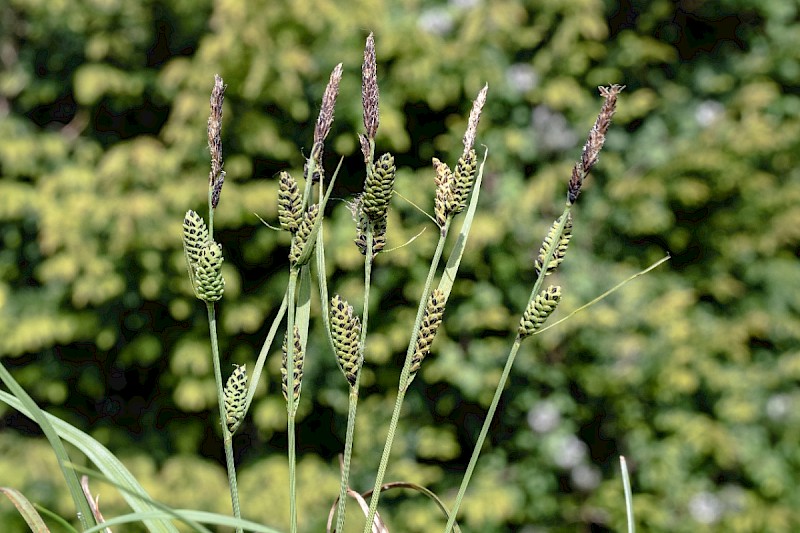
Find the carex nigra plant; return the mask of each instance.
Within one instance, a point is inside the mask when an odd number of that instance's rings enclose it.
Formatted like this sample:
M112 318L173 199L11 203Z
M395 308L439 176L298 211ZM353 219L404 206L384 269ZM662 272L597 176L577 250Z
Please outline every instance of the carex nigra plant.
M224 176L220 135L224 87L220 78L215 78L208 128L211 162L208 223L191 210L184 217L184 248L189 275L195 294L207 307L222 430L234 516L240 516L231 438L248 412L269 349L285 317L285 332L282 348L281 386L287 407L289 477L290 531L297 531L295 456L295 415L301 395L304 365L313 363L317 354L306 354L311 310L313 263L328 343L350 393L345 443L341 463L341 483L335 511L335 531L344 531L346 500L352 493L349 483L360 380L368 340L370 289L375 262L386 249L389 210L395 195L396 162L392 153L376 154L376 135L380 126L379 95L374 35L367 37L362 67L362 99L364 132L358 135L364 166L364 189L348 205L354 220L354 243L364 257L363 306L360 314L338 293L329 296L322 236L326 205L342 161L328 179L322 164L323 145L331 127L342 74L342 64L335 66L322 98L311 151L303 166L302 185L287 171L278 175L278 230L292 235L287 259L288 279L284 300L259 354L249 383L246 368L237 366L223 387L213 305L223 297L222 246L213 239L213 214L219 202ZM479 91L471 110L463 140L463 150L453 166L435 157L430 164L434 189L431 218L439 235L419 302L398 384L397 395L369 504L364 532L383 524L377 512L385 476L405 396L431 350L457 274L477 206L486 155L480 161L475 146L479 124L488 93L488 84ZM447 523L446 531L453 530L459 510L521 342L540 331L560 302L562 287L544 284L545 279L556 271L566 255L574 226L572 211L581 191L582 184L597 161L622 87L614 85L600 88L604 103L568 182L565 208L547 231L532 267L537 275L527 305L523 308L512 346ZM443 252L454 221L464 214L455 245L447 258Z
M286 403L289 512L290 532L296 533L298 527L295 418L302 393L304 370L318 362L319 353L308 353L313 287L316 283L326 340L350 396L342 456L340 489L329 518L328 529L342 532L346 522L346 500L351 495L359 500L367 516L363 532L387 530L378 512L381 493L392 487L383 484L407 391L433 352L468 239L478 205L488 149L479 157L476 146L478 128L488 94L488 84L478 92L468 116L462 151L452 164L434 157L429 170L433 188L429 203L431 224L438 229L438 239L417 304L417 310L397 384L397 395L369 502L349 486L361 374L364 364L370 323L369 308L373 269L379 267L381 255L388 252L389 214L395 195L396 160L393 154L375 152L380 115L375 40L370 33L364 50L361 91L364 132L357 134L364 164L364 190L348 203L353 219L354 244L364 257L362 309L358 312L340 293L329 294L323 236L326 208L343 161L330 173L322 165L326 138L330 133L343 72L341 64L335 66L323 94L311 148L297 180L289 171L278 174L277 226L271 229L288 233L290 244L286 259L287 283L282 303L251 369L236 364L230 374L223 379L215 310L224 297L223 246L214 239L214 214L219 204L225 177L221 136L225 86L221 77L214 77L207 128L211 165L207 186L208 216L189 210L183 218L183 246L189 281L196 297L205 304L218 403L219 421L225 456L233 517L177 511L155 503L122 464L96 440L41 410L0 363L0 378L12 393L0 392L1 400L35 419L52 445L84 529L105 522L85 483L79 482L61 439L84 445L84 451L121 492L135 512L124 518L141 520L150 530L177 532L171 521L177 518L197 531L208 531L200 521L271 533L276 530L242 520L234 459L234 436L246 419L273 343L282 328L280 386ZM457 528L456 519L521 344L555 324L544 326L561 302L562 286L544 283L564 262L576 223L573 211L585 180L597 162L623 86L600 87L603 104L567 183L566 201L562 213L547 230L531 267L536 277L520 317L496 389L451 510L435 494L411 483L405 484L434 498L447 517L446 533ZM33 529L40 530L41 517L23 496L11 494ZM445 256L445 242L456 231L453 247ZM626 484L626 499L630 503L630 491ZM589 304L618 288L621 283Z

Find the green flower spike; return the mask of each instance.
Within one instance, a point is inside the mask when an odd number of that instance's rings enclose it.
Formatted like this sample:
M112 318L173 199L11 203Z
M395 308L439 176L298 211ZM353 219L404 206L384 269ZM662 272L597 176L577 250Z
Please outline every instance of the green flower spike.
M518 333L519 337L523 339L531 335L543 325L547 319L555 310L561 298L561 287L557 286L550 286L534 297L525 310L519 324Z
M290 263L294 266L300 266L298 262L302 257L306 245L310 237L315 223L320 211L318 204L312 204L304 214L302 221L293 237L289 255ZM312 254L307 254L309 260Z
M302 348L298 329L296 325L294 328L294 354L295 364L292 382L292 399L296 404L299 400L303 375L304 354ZM287 337L285 334L282 350L283 354L281 371L282 379L282 392L288 403L289 399L288 366L288 354Z
M235 365L235 369L229 378L224 389L224 398L226 417L226 424L231 434L235 433L243 420L246 395L247 381L247 374L245 366Z
M208 229L202 217L192 210L188 210L186 214L183 223L183 241L185 254L188 262L192 269L198 264L202 253L202 248L209 239L209 234Z
M422 362L430 352L430 348L442 319L445 304L443 291L439 289L434 289L430 296L422 320L414 354L412 358L407 386L411 383L419 370Z
M435 178L436 190L434 202L434 209L436 221L441 231L444 231L445 224L448 216L453 213L455 202L455 198L453 190L454 175L447 164L434 157L432 160L435 172Z
M360 341L361 329L360 320L357 316L353 316L353 308L337 294L331 299L331 332L338 365L351 387L355 385L363 360L360 356Z
M543 267L544 260L552 247L556 247L547 268L546 275L552 274L564 259L572 234L572 218L571 213L566 216L568 217L561 236L556 235L558 227L561 221L561 216L553 223L544 240L538 254L535 265L537 276L539 275Z
M202 253L194 271L195 291L198 298L207 302L214 302L220 300L223 294L225 284L221 272L223 258L221 246L217 243L212 241L206 243L202 249Z
M453 210L453 214L457 214L461 212L466 208L470 193L474 184L477 167L477 155L474 149L470 149L467 153L459 158L453 177L452 185L454 201Z
M302 202L296 181L285 171L280 173L280 181L278 197L278 217L281 228L294 234L298 229L303 217L302 208Z
M363 207L364 211L371 221L377 220L385 218L393 191L396 171L396 167L394 161L394 157L389 153L385 153L379 158L377 162L371 165L366 179L363 198Z

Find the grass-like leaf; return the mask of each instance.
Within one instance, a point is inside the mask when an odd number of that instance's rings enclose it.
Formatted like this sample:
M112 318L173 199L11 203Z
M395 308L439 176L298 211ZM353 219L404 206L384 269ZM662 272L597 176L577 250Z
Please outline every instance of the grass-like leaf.
M0 487L0 492L4 494L15 506L27 524L34 533L49 533L49 530L42 518L36 510L31 502L20 492L12 488L4 487Z
M124 488L122 495L133 510L140 513L157 510L149 503L152 499L127 468L105 447L89 435L54 416L43 412L49 423L60 437L80 449L93 464L114 484ZM143 522L149 531L156 533L177 533L178 529L163 517L157 519L148 519ZM0 390L0 400L32 419L30 410L18 399L6 392Z
M58 433L49 419L49 415L42 410L13 377L4 365L0 364L0 379L8 388L12 394L2 393L15 400L20 407L15 407L38 424L48 440L56 456L61 471L73 500L79 521L84 529L95 523L91 508L84 495L76 474L66 466L70 459Z
M282 533L275 529L247 520L209 512L187 509L177 509L168 511L162 510L153 510L126 514L108 520L102 524L88 529L84 533L96 533L107 527L121 524L171 519L178 517L187 522L194 522L218 526L237 528L258 533ZM193 527L193 531L210 531L207 529Z

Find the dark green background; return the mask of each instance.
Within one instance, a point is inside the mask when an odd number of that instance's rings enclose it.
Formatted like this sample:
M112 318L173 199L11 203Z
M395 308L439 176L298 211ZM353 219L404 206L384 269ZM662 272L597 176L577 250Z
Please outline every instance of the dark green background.
M276 173L285 168L299 178L325 83L335 63L344 62L344 78L325 163L329 171L346 156L335 197L345 199L361 188L363 166L355 138L361 126L360 67L366 34L375 31L381 100L378 152L391 149L398 161L397 191L432 211L432 156L455 164L471 101L485 82L491 87L477 141L490 149L480 210L433 352L409 394L387 479L426 484L451 503L533 280L532 262L545 231L562 207L569 173L601 102L596 85L626 84L604 152L575 209L575 237L557 278L566 293L556 319L669 252L672 261L523 347L463 511L463 524L469 531L620 531L625 525L617 455L626 454L632 471L637 524L644 532L791 531L800 528L799 292L800 194L800 39L797 4L783 0L653 0L449 1L195 0L8 0L0 10L0 358L41 404L96 437L121 456L155 497L175 505L227 512L229 505L223 472L204 307L192 297L181 249L181 221L186 209L202 209L206 198L208 100L215 72L228 83L223 122L226 180L215 223L225 254L226 294L219 307L224 370L254 359L285 288L288 238L263 226L255 215L276 221ZM426 228L416 242L378 257L374 278L371 325L351 480L357 490L371 488L418 294L436 238L436 228L407 202L394 198L387 248L398 247ZM298 418L300 529L319 532L337 492L337 457L344 438L347 389L315 322ZM251 415L236 438L244 515L283 529L287 523L285 407L278 388L280 356L272 355ZM67 516L73 512L48 447L30 423L6 409L0 422L0 481ZM354 227L342 202L334 202L325 234L332 286L360 310L361 257L352 243ZM436 531L442 522L433 505L418 495L389 495L383 510L393 531ZM96 485L106 516L123 511L111 489ZM10 529L22 527L9 502L0 504L0 520Z

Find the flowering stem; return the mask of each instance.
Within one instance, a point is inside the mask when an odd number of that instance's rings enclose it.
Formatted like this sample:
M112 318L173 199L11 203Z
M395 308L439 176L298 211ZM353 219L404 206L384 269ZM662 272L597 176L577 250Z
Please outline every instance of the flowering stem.
M296 447L295 424L296 407L294 397L294 378L297 361L295 352L294 331L296 308L295 293L298 276L298 268L291 268L287 299L288 301L287 336L286 346L287 358L287 375L286 379L287 409L288 414L287 419L288 445L289 477L290 533L297 533L296 486Z
M223 442L225 451L227 471L233 511L235 518L240 519L241 515L239 501L235 467L233 455L232 435L225 423L226 416L224 399L223 382L221 373L219 351L214 304L211 301L206 303L209 324L213 363L217 393L220 419L223 435ZM242 533L242 527L237 527L237 533Z
M448 218L442 231L434 254L418 309L413 330L399 382L398 393L392 415L388 432L380 462L372 495L370 501L369 512L363 533L370 533L376 512L392 446L405 394L408 388L411 363L415 350L420 327L428 300L434 276L437 270L443 251L450 224L451 218Z

